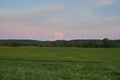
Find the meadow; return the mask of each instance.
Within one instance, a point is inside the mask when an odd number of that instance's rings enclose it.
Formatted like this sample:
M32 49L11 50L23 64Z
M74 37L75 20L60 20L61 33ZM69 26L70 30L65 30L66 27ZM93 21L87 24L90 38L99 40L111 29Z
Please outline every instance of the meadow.
M120 80L120 48L86 48L60 47L0 47L0 80Z

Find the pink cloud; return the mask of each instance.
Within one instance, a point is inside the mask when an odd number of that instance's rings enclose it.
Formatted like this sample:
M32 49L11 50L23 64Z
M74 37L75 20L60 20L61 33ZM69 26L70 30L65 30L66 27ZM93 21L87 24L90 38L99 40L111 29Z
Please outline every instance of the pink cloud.
M54 35L56 40L63 40L64 38L64 34L61 32L56 32Z

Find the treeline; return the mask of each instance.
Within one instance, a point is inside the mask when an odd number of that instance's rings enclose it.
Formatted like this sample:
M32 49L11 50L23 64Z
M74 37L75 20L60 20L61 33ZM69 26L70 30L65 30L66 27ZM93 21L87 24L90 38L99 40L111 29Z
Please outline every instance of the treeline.
M110 40L106 38L102 40L78 40L80 39L76 40L63 40L49 41L44 41L30 40L0 40L0 46L11 46L15 47L26 46L32 46L47 47L81 47L82 48L86 47L90 48L88 47L93 48L103 48L101 47L105 48L118 47L120 47L120 40Z

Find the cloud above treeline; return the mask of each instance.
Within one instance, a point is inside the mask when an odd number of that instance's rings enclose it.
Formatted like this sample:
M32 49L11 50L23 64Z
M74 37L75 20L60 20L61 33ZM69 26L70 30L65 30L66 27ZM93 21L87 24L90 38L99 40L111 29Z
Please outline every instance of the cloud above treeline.
M9 9L9 10L5 8L0 6L0 38L6 39L13 38L21 39L21 38L45 40L65 39L74 39L78 38L83 39L95 38L100 39L106 37L113 39L117 39L120 38L120 32L119 34L120 26L120 15L114 15L118 13L115 13L117 12L120 13L120 11L116 9L116 6L120 8L120 5L118 4L119 0L86 0L84 3L84 5L80 5L76 3L76 5L70 5L70 3L68 3L65 5L58 4L54 3L55 5L50 4L46 2L46 3L50 5L46 5L38 6L34 8L28 8L14 9L16 10ZM109 9L109 7L115 7L116 10L110 9L114 11L117 11L113 13L111 12L112 13L103 12L104 9L107 8ZM112 14L108 16L107 16L102 13L108 14ZM76 2L80 3L80 1L76 0ZM101 14L98 12L96 12L100 10Z

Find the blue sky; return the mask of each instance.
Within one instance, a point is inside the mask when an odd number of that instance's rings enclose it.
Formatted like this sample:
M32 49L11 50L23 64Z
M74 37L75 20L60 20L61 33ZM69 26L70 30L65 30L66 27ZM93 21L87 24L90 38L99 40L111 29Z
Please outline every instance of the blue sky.
M65 39L69 40L70 39L102 39L108 37L106 38L113 39L120 39L120 0L0 0L0 39L28 39L47 40Z

